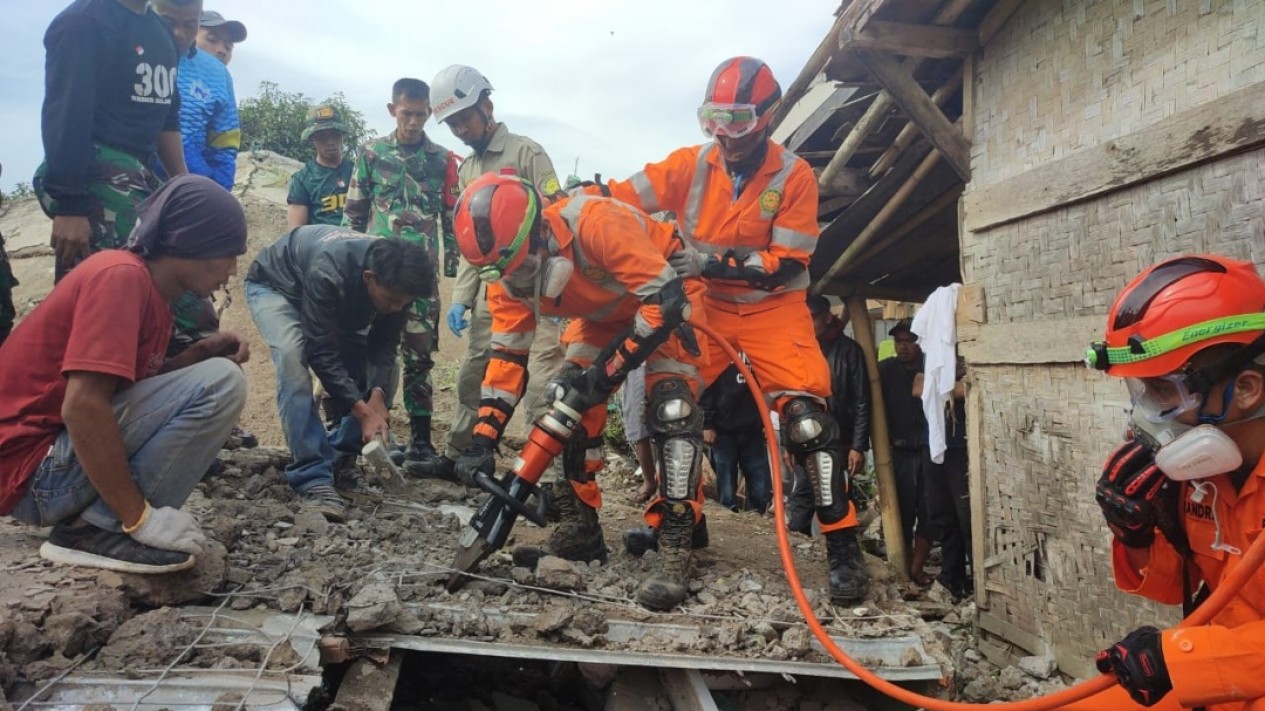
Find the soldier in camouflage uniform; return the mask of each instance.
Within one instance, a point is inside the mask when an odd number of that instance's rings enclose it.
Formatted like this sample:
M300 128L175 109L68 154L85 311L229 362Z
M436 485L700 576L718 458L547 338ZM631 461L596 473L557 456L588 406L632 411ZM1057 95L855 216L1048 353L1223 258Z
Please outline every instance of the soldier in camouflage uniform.
M14 325L16 312L12 297L12 289L19 284L12 272L4 245L3 235L0 233L0 344L2 344ZM0 192L0 205L3 201L3 196ZM0 174L2 174L2 166L0 166Z
M344 225L361 232L383 237L397 237L425 246L437 266L442 249L445 276L455 276L459 259L450 221L458 190L456 155L428 139L422 128L431 114L428 85L420 80L406 78L395 82L389 110L398 127L392 135L363 145L356 160L344 210ZM433 351L437 350L440 305L438 292L417 300L410 308L402 346L404 403L410 417L411 441L406 456L406 467L413 473L426 474L434 471L438 455L431 441Z

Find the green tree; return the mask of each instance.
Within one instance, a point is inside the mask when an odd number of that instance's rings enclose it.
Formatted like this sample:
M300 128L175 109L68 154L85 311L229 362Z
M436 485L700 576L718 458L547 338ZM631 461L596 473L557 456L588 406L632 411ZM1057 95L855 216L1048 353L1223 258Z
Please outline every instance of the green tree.
M307 122L306 115L310 108L323 104L331 104L338 108L351 131L345 138L345 146L349 151L355 149L368 136L364 115L348 106L343 94L339 91L324 101L319 102L303 94L282 91L277 83L265 81L260 84L259 96L239 101L239 116L243 148L247 150L270 150L293 159L304 161L314 158L314 149L310 141L305 142L300 139Z

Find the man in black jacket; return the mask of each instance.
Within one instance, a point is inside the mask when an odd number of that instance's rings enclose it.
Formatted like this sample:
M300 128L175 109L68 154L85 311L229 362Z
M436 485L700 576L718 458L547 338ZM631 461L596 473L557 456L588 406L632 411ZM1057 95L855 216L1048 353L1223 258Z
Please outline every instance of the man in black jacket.
M771 481L769 456L764 436L759 407L751 394L746 380L732 363L704 392L698 402L704 413L703 441L710 447L708 456L717 478L718 499L721 504L734 511L739 511L736 496L737 478L740 467L746 480L747 508L763 515L771 502ZM810 494L808 514L813 514L813 503Z
M827 404L840 429L840 444L843 448L849 476L855 476L864 468L865 452L869 450L870 427L870 400L868 376L861 347L852 339L844 334L845 323L831 312L829 300L820 294L808 298L807 303L813 319L815 333L831 374L831 396ZM807 473L797 468L795 485L789 504L789 529L806 533L810 530L814 501Z
M248 306L263 338L268 342L277 375L279 409L284 433L294 458L284 474L307 508L338 522L345 518L345 502L334 488L333 464L336 452L357 452L363 443L389 437L387 392L406 317L403 309L420 295L434 292L435 272L425 248L399 239L370 237L331 226L314 225L296 228L259 253L247 274L245 289ZM327 436L313 393L308 367L317 375L341 420L333 433Z

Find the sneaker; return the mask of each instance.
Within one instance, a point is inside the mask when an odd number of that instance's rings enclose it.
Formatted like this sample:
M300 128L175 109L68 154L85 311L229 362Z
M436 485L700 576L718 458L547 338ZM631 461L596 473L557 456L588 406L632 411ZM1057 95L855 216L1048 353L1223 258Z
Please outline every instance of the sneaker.
M196 562L195 557L188 553L153 548L140 543L123 533L105 530L89 524L77 527L60 524L53 527L48 541L42 544L39 552L42 558L60 564L98 568L128 573L155 574L183 571L193 567Z
M346 514L346 502L334 487L330 485L314 485L298 495L304 512L316 512L322 514L329 522L340 523L345 522Z

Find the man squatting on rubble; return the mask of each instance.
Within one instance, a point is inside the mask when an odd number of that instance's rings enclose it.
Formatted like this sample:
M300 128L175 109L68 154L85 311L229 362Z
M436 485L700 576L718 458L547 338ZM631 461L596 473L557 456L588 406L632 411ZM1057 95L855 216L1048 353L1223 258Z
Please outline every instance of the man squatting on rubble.
M1204 599L1200 587L1216 591L1259 535L1265 515L1265 295L1265 284L1251 263L1207 254L1173 258L1149 268L1122 289L1108 315L1105 339L1091 346L1086 363L1125 381L1132 400L1132 438L1110 455L1097 485L1097 499L1113 535L1112 560L1117 587L1167 605L1181 604L1186 615ZM1185 629L1139 628L1098 656L1098 669L1116 675L1121 685L1068 708L1113 711L1141 706L1163 709L1204 707L1210 711L1242 711L1265 708L1265 571L1257 571L1245 588L1204 626Z
M246 216L235 198L205 177L186 175L173 179L140 205L139 222L126 250L104 250L80 262L15 329L0 350L0 503L0 512L30 525L54 527L39 554L54 562L139 573L161 573L191 568L206 541L195 518L180 508L211 464L246 402L246 379L239 366L250 354L242 337L225 331L203 340L171 359L164 358L172 329L171 303L186 291L205 296L226 283L246 249Z
M830 372L816 340L804 295L810 279L806 269L817 244L817 183L810 165L770 139L768 125L782 92L767 64L750 57L735 57L722 62L711 75L698 115L703 132L715 142L680 149L625 181L610 181L610 195L647 212L673 211L685 248L670 255L672 264L682 278L702 277L706 290L703 301L707 324L722 334L734 348L746 354L763 389L779 411L789 453L812 477L819 521L827 543L832 597L844 603L863 599L870 583L856 535L856 519L837 422L825 409L831 390ZM710 383L729 365L724 357L716 357L703 366L703 382Z
M464 189L482 174L510 171L532 184L542 196L557 193L561 190L553 165L543 148L530 138L511 133L505 124L494 119L490 82L474 68L462 65L452 65L438 72L432 83L431 92L436 123L447 126L457 138L472 149L458 170L459 188ZM482 380L487 366L491 321L477 269L462 258L458 271L446 320L448 328L458 338L468 326L469 330L466 352L457 374L457 404L446 441L445 453L436 462L433 475L447 477L453 475L455 459L469 446L478 413ZM541 396L544 385L562 367L565 352L560 342L561 328L553 318L538 319L536 333L529 358L529 378L524 400L524 411L533 423L551 406ZM558 467L554 466L554 479L561 473Z
M573 318L564 335L567 362L545 390L551 403L573 387L589 393L580 426L562 453L565 480L554 482L551 495L561 519L546 543L548 553L575 561L606 560L607 551L597 513L602 497L595 476L605 466L602 445L609 393L598 387L599 369L588 368L607 344L615 344L630 326L633 332L620 345L627 351L637 351L647 339L690 318L691 306L687 287L694 297L696 318L702 318L697 296L703 286L696 280L685 283L668 263L667 256L679 246L670 224L656 222L637 209L614 200L586 195L560 199L545 208L534 187L514 175L484 174L463 191L454 219L459 248L487 286L487 305L492 317L491 354L482 386L482 403L470 446L457 461L458 474L465 480L493 469L493 453L524 390L528 356L540 316ZM647 359L648 421L663 464L660 493L646 517L664 523L659 567L636 589L640 604L656 610L669 610L687 597L692 525L701 517L701 413L695 398L701 388L700 365L707 357L691 356L676 334Z
M335 488L334 463L338 452L353 456L375 437L389 443L388 405L392 389L395 358L405 326L407 306L435 289L435 270L424 246L398 238L371 237L332 226L315 225L295 228L259 253L248 271L245 284L246 302L262 337L268 343L277 377L277 401L283 432L293 457L284 474L307 510L319 512L331 521L344 521L346 504ZM309 367L320 380L339 425L327 436L313 391Z
M358 152L344 210L344 226L377 237L398 237L422 246L428 251L438 284L437 272L442 248L445 276L456 276L458 257L452 235L451 211L458 195L457 156L427 137L423 128L431 113L429 85L419 79L404 78L395 82L387 109L397 124L392 135L366 143ZM441 464L431 438L433 406L433 353L438 349L439 295L436 290L419 296L408 309L402 349L404 404L410 418L411 437L405 460L406 470L416 475L431 475Z

